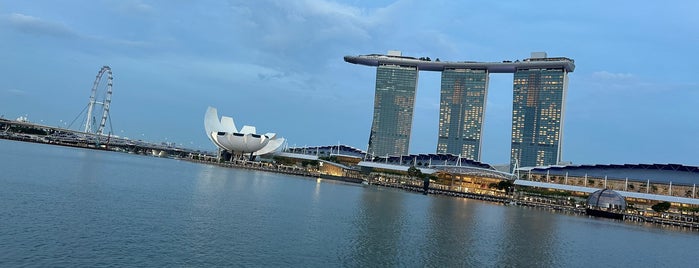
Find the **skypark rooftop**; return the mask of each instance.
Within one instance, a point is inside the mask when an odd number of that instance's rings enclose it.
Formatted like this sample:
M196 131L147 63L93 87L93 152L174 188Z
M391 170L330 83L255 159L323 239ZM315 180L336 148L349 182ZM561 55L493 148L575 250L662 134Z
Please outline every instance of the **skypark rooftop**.
M574 60L563 57L555 57L551 58L545 57L525 59L521 61L485 62L464 61L460 62L438 61L433 61L426 58L418 58L395 55L391 55L369 54L371 55L345 56L344 60L349 63L371 66L377 66L380 64L394 65L415 66L420 70L429 71L442 71L446 69L484 69L491 73L514 73L517 69L556 68L562 68L569 72L573 72L575 68Z

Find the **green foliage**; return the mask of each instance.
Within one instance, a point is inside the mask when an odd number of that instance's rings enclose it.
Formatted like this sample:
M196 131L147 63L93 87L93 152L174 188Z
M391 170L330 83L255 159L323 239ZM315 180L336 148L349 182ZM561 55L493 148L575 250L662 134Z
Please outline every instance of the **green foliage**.
M412 166L408 169L407 173L409 177L414 178L421 178L424 176L421 171L421 170L414 166Z
M521 188L523 189L518 188L519 191L542 196L562 196L564 197L571 196L571 193L567 191L557 191L527 187L528 188Z
M670 208L671 204L668 202L661 202L656 204L651 207L654 211L659 212L664 212L668 210Z
M699 212L699 207L681 207L680 210L686 212L691 212L695 213Z
M273 159L275 162L283 165L293 165L297 162L296 161L290 158L275 156L274 155Z
M385 169L381 169L377 168L373 170L375 171L373 172L389 175L404 176L405 174L405 173L398 171L391 170Z
M497 183L497 184L496 188L500 190L505 190L513 186L514 185L512 181L508 180L504 180Z
M336 163L340 163L337 158L337 156L331 156L327 157L319 157L319 159L320 159Z
M302 166L307 167L315 167L319 166L319 161L317 160L303 160L301 163Z

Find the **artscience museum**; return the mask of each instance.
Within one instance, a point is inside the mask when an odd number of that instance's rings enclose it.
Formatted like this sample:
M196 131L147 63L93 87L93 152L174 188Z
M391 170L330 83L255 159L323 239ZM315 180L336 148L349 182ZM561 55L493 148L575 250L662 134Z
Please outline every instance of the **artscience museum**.
M242 157L248 155L252 158L255 156L267 155L278 151L286 140L283 138L277 137L277 133L256 134L256 127L252 126L244 125L240 131L236 128L233 118L225 116L219 118L216 108L208 107L205 115L204 122L205 130L208 137L219 149L231 154L234 157Z

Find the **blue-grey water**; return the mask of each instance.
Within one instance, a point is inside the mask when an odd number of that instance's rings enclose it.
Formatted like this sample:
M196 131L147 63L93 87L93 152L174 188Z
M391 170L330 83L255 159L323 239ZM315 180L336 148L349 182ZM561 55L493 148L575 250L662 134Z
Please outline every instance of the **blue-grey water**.
M421 195L397 190L263 172L224 168L169 159L0 140L0 267L32 266L55 267L143 266L154 267L202 266L345 267L568 267L698 267L699 261L694 255L699 248L699 233L691 231L554 213L536 209L500 205L473 200Z

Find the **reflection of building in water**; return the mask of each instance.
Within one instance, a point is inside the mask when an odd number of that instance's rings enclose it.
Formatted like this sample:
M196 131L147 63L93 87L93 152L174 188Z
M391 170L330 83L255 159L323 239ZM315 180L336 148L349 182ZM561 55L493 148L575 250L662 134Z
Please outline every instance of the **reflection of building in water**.
M401 234L404 228L406 218L404 214L405 211L404 202L405 193L396 191L384 191L379 188L365 188L362 192L360 208L358 210L359 214L354 217L355 221L353 225L357 227L357 234L352 242L353 246L353 251L349 257L353 262L358 261L371 261L371 263L357 263L359 267L393 267L400 266L400 252Z
M566 241L560 238L560 234L553 230L561 230L558 221L562 216L544 210L508 207L504 212L502 223L497 225L498 231L503 233L500 244L508 246L505 254L499 254L491 265L495 267L553 267L560 266L560 257L565 255L556 251L571 241Z
M481 234L487 233L493 226L480 225L477 216L494 212L495 211L486 211L481 208L484 204L477 202L472 202L463 199L431 198L429 201L428 213L425 237L426 241L425 260L438 262L444 267L476 267L486 265L486 260L481 261L481 259L488 259L478 255L478 251L473 249L478 244L483 245L482 243L477 242ZM447 248L438 252L431 249ZM457 258L448 258L443 256L460 256ZM476 244L472 246L463 246L472 244Z

